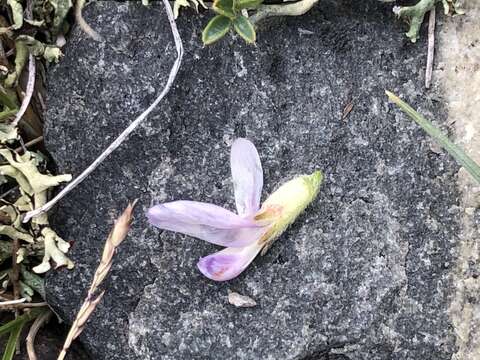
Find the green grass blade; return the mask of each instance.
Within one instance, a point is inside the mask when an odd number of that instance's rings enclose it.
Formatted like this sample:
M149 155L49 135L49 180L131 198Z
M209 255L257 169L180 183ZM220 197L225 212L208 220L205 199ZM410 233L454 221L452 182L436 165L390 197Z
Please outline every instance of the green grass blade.
M20 316L1 326L0 327L0 336L1 336L12 331L18 326L22 326L26 323L34 319L42 314L46 311L44 308L33 308L28 312Z
M475 180L480 184L480 166L471 158L458 146L452 142L436 127L428 120L401 99L389 91L385 91L390 100L395 103L398 107L410 117L442 147L462 166L466 169Z
M0 336L10 332L14 330L17 327L21 325L24 321L25 320L20 317L19 318L12 320L0 327Z
M24 322L17 324L17 326L12 329L3 354L2 360L12 360L15 354L16 346L17 342L22 330L24 323Z

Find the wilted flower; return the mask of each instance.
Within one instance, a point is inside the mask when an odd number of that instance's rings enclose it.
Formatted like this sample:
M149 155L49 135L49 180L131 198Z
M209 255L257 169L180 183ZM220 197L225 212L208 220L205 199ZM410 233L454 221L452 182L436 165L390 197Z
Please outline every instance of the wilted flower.
M233 143L230 158L235 198L238 215L221 207L212 204L190 201L175 201L154 206L148 210L147 216L150 223L162 229L178 232L226 247L225 249L200 259L197 265L200 271L208 278L218 281L229 280L237 276L250 264L260 251L264 254L272 244L296 218L316 197L323 177L321 172L317 171L310 175L303 175L290 180L269 196L260 209L260 201L263 184L263 174L260 159L255 146L248 140L240 138Z

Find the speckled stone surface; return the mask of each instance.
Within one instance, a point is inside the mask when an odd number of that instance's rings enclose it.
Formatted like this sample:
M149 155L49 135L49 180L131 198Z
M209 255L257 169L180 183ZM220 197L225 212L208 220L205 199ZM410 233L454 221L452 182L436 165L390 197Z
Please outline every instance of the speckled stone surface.
M456 167L449 157L435 150L421 131L387 102L383 92L387 87L410 101L426 115L443 122L437 95L423 92L424 43L409 44L403 35L404 27L391 15L391 6L373 1L325 1L303 18L273 20L259 30L257 46L246 46L237 38L204 49L198 36L208 17L187 15L178 21L186 50L184 62L172 92L139 130L56 209L55 227L64 238L75 242L70 254L76 265L75 269L50 272L47 283L48 300L66 321L71 321L90 280L112 221L129 200L140 198L132 232L116 257L104 299L80 339L95 359L251 359L447 360L455 350L455 339L447 313L451 282L449 275L458 228L458 201L455 186ZM76 28L65 50L65 60L50 70L46 141L60 172L80 173L154 97L164 83L174 58L173 41L160 3L147 10L137 2L117 3L104 1L86 7L84 14L88 22L108 40L103 44L92 42ZM217 284L201 276L195 265L198 258L216 250L215 246L190 238L149 227L142 213L153 203L178 199L192 199L234 208L228 160L230 143L237 136L247 136L257 145L264 168L265 184L264 197L282 182L298 174L323 169L326 179L318 198L262 259L258 258L237 280ZM227 303L228 289L252 297L258 305L252 308L237 308ZM342 111L351 100L354 108L344 120Z

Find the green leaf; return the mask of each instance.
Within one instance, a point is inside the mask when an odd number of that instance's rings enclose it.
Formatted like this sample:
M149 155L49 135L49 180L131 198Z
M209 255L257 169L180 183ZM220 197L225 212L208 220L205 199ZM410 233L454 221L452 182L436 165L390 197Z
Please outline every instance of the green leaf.
M234 0L234 8L235 10L250 9L256 9L262 4L263 0Z
M217 14L222 15L229 18L233 20L236 16L236 15L233 8L234 4L233 1L235 0L215 0L213 4L212 8Z
M29 303L32 299L31 298L34 294L34 290L28 285L21 281L19 281L20 289L20 294L22 298L26 298Z
M256 35L255 30L252 24L245 16L241 15L234 19L233 23L235 31L248 43L254 43L256 40Z
M1 326L0 327L0 336L13 331L18 327L21 327L26 323L32 320L41 315L46 311L45 308L32 308L30 311L5 324Z
M404 112L419 125L442 147L462 166L466 169L475 180L480 184L480 166L471 158L458 146L452 142L436 127L428 120L425 118L410 106L395 95L389 91L385 91L388 97L393 102Z
M45 289L44 282L43 278L35 274L28 271L25 266L21 265L20 270L23 280L23 282L38 293L44 300L45 298Z
M3 360L12 360L14 356L17 342L22 330L24 323L20 323L11 330L9 338L7 343L5 349L2 359Z
M205 45L209 45L222 38L229 31L231 24L231 20L227 17L220 15L218 15L211 19L202 33L202 40Z

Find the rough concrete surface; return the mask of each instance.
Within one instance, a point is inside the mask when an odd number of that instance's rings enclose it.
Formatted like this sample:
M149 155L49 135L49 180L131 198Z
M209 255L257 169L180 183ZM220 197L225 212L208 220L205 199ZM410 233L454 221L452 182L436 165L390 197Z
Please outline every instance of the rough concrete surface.
M480 163L480 124L479 120L480 102L480 1L471 1L466 3L466 15L459 20L449 18L439 35L439 63L435 75L438 79L443 91L448 108L449 118L448 122L454 126L457 136L457 141L476 161ZM462 207L462 230L460 234L456 259L456 265L453 269L453 275L455 292L450 309L451 320L457 335L457 351L451 359L458 360L480 360L480 281L479 277L480 263L479 253L480 241L479 234L480 214L478 210L480 203L480 187L467 172L462 169L459 173L458 180L458 186L462 195L461 203Z
M445 124L446 113L438 91L424 92L425 43L410 44L402 32L406 29L391 14L391 3L353 1L322 1L317 8L300 18L270 20L259 30L257 46L247 46L239 39L228 39L205 49L198 37L209 16L188 13L178 21L186 52L181 71L169 96L139 130L56 209L55 224L60 235L75 242L70 254L76 265L75 269L50 272L47 284L49 302L67 322L72 320L87 288L112 221L130 199L140 198L132 231L116 257L103 300L80 338L95 359L402 359L449 360L459 347L449 309L456 292L453 283L462 214L456 179L458 168L446 153L437 151L419 128L385 100L384 88L397 93L439 124ZM162 6L156 2L150 10L135 2L121 3L102 1L87 6L83 16L107 41L96 44L76 28L66 47L64 60L50 70L46 141L60 172L79 174L155 97L165 81L176 53ZM237 280L218 284L203 278L194 265L198 258L214 251L216 247L182 235L159 231L147 225L143 212L154 203L179 199L207 201L232 209L234 204L228 163L230 142L237 136L246 136L257 145L264 168L265 196L285 180L321 168L327 177L318 198L262 259L258 258ZM258 306L240 309L228 303L228 289L254 298ZM351 101L354 108L344 120L341 113Z

